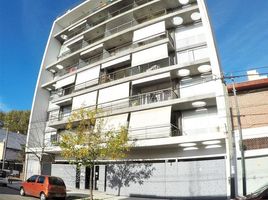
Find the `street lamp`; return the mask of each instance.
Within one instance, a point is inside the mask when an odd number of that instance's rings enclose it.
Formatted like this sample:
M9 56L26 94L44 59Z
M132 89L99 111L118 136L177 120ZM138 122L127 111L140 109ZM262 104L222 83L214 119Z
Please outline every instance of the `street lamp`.
M6 155L6 151L8 140L8 133L9 131L7 127L6 132L5 139L3 141L4 145L3 150L3 159L2 157L3 161L2 166L2 170L4 170L5 161ZM3 128L4 126L4 122L0 121L0 128Z

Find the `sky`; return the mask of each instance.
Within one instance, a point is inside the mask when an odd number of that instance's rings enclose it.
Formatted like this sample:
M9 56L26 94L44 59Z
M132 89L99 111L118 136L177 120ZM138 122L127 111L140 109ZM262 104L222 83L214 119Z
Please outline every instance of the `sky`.
M7 0L0 0L0 101L0 111L21 110L27 110L31 108L35 87L45 47L53 21L68 9L73 7L82 0L17 0L13 1ZM259 0L255 1L249 0L207 0L209 13L212 23L222 67L225 73L232 73L236 74L243 73L247 70L257 68L260 73L268 73L268 57L268 0Z

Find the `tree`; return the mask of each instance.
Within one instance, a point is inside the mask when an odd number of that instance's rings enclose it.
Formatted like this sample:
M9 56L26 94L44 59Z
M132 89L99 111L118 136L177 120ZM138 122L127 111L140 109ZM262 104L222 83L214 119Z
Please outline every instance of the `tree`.
M82 108L71 115L68 121L65 132L61 136L60 142L60 146L62 150L61 155L72 163L76 163L78 167L79 165L91 167L90 186L90 199L93 200L93 185L92 185L94 177L94 167L97 160L104 159L118 159L126 157L126 152L130 150L130 146L128 143L127 131L126 127L116 127L105 131L103 118L96 118L102 112L98 111L93 111L87 110Z
M9 131L15 132L19 132L23 134L27 134L28 127L30 114L30 111L26 110L27 111L15 110L11 110L13 111L5 112L7 113L3 112L0 111L0 121L2 121L4 123L5 127L9 129Z
M143 163L145 164L139 163L132 163L126 162L122 164L112 164L107 167L107 178L109 185L109 187L113 188L117 188L118 192L118 196L120 196L120 192L122 187L129 187L131 182L133 183L137 183L141 185L144 183L144 180L149 179L153 173L153 172L156 168L152 167L152 163Z

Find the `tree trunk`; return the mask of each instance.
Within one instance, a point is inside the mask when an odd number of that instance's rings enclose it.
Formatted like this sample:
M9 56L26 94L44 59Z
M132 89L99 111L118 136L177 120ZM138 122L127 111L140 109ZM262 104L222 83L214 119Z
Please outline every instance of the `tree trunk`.
M91 166L90 175L91 173L90 178L90 200L93 200L93 186L94 182L93 184L94 176L94 165Z
M42 175L42 162L40 158L39 161L39 174Z
M121 186L118 186L118 192L117 196L120 196L121 188Z

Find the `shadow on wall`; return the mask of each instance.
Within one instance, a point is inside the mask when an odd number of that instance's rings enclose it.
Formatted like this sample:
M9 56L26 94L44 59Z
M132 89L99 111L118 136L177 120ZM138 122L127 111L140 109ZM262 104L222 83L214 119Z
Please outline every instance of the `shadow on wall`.
M132 183L137 183L141 185L144 183L144 180L148 179L152 176L153 172L156 168L152 167L152 163L134 163L126 162L122 164L111 164L107 166L107 177L108 185L109 187L117 189L118 193L117 195L120 196L120 192L122 187L129 187L131 182Z

